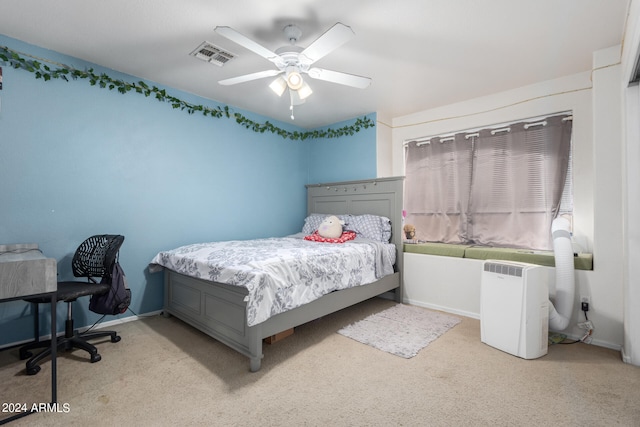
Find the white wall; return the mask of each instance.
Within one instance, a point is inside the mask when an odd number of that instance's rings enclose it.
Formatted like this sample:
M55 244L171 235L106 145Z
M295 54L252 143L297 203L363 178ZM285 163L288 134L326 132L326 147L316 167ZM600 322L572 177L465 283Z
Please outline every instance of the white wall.
M623 199L623 156L621 70L620 63L621 52L620 47L615 47L595 52L593 64L594 70L592 74L593 92L594 164L594 219L596 226L594 230L594 257L595 273L590 285L595 313L603 319L598 323L608 326L606 338L602 333L595 336L621 347L624 341L623 314L624 297L623 292L623 217L622 213Z
M626 203L623 209L624 217L624 249L625 253L624 276L624 333L623 360L629 363L640 366L640 310L636 309L640 306L640 265L637 261L640 257L640 196L639 184L640 180L640 170L638 166L640 162L640 89L637 84L628 88L628 82L632 80L635 69L636 62L640 56L640 4L637 0L633 0L630 5L629 16L626 29L624 48L622 56L622 76L621 85L625 100L624 106L626 110L623 115L625 134L625 180L623 188Z
M407 303L453 313L474 318L479 318L480 308L480 284L479 279L482 271L483 261L471 259L462 260L459 258L407 253L404 256L403 276L404 282L404 291L403 300Z
M624 280L624 342L622 351L625 362L640 366L640 311L636 308L640 306L640 263L633 261L640 259L640 211L640 194L638 183L640 183L640 142L640 88L637 84L625 90L627 105L626 115L628 119L626 125L626 184L625 188L626 202L624 226L625 226L625 251Z
M391 159L393 154L392 151L392 136L391 119L384 117L377 113L376 134L376 139L377 143L376 147L377 165L377 177L389 177L393 176L393 171Z
M620 348L623 343L622 215L622 158L620 68L620 46L594 53L594 70L513 90L396 118L392 122L392 175L403 175L403 142L408 139L470 129L565 111L573 111L574 172L574 236L587 243L587 250L594 252L594 271L576 271L576 309L571 324L584 320L577 301L580 295L591 296L590 320L595 324L594 343L613 348ZM405 300L411 303L479 318L480 265L477 261L411 254L405 256ZM581 331L573 326L563 332L579 337Z

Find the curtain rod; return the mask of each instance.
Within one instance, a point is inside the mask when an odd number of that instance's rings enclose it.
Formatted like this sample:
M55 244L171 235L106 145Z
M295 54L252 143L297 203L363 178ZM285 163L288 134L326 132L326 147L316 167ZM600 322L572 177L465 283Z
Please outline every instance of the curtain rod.
M441 138L440 142L445 142L447 141L456 134L463 133L470 133L464 136L468 139L474 136L479 136L478 131L491 128L494 128L491 133L494 134L501 132L509 131L509 126L525 121L530 122L530 121L543 120L535 123L526 123L525 128L538 125L547 124L544 120L549 118L568 114L568 116L562 119L563 121L574 120L571 111L564 111L566 112L554 113L549 115L523 119L495 125L490 125L454 132L448 132L444 134L405 139L403 142L403 146L407 146L410 142L416 142L416 146L430 144L430 140L434 138Z

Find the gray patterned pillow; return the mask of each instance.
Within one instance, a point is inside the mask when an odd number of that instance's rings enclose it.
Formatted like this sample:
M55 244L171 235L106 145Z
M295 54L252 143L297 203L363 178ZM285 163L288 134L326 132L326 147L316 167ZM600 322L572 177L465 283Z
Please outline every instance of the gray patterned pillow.
M368 214L363 215L356 215L352 216L348 228L356 232L359 236L373 240L388 243L391 237L391 226L389 218Z

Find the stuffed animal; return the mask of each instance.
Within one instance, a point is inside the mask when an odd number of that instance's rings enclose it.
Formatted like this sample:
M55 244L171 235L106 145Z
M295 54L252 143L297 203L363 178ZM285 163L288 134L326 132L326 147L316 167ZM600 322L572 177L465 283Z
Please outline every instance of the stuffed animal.
M341 221L338 217L334 216L327 216L322 222L319 226L318 230L318 234L323 237L328 238L337 238L341 236L343 231L342 226L344 225L344 221Z
M416 229L414 228L416 227L411 224L406 224L405 226L404 224L403 230L405 233L406 239L411 240L415 239Z

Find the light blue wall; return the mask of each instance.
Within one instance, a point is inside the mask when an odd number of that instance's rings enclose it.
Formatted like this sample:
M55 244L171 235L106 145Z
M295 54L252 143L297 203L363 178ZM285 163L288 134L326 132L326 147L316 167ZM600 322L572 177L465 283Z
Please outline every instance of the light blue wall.
M301 230L306 208L304 185L312 182L375 177L375 129L363 130L355 136L329 140L291 141L268 133L260 134L243 128L232 120L211 118L172 109L170 105L133 93L123 94L91 86L84 80L66 82L37 80L32 73L5 66L3 70L3 89L0 93L0 243L37 242L45 255L58 260L59 279L71 279L70 258L81 241L90 235L106 233L123 234L126 238L119 257L133 294L131 309L140 314L161 309L163 296L162 273L148 274L148 263L158 251L194 242L286 235ZM31 339L33 320L26 302L0 303L0 345ZM0 43L14 50L64 63L79 69L91 68L129 82L138 79L23 43L0 35ZM76 327L91 324L99 317L88 310L88 298L75 302ZM215 102L167 88L168 93L189 102L216 107ZM267 118L240 111L252 120L263 121ZM289 124L274 122L278 126L291 130L302 130ZM338 147L341 160L331 160L331 152ZM48 327L44 309L41 325L43 335ZM63 325L65 310L59 309L59 325ZM359 159L354 165L344 161L344 156Z
M308 152L309 174L308 183L319 183L376 178L376 127L370 127L355 134L338 138L328 139L319 143L310 144ZM353 124L353 119L332 125L332 128L337 129L347 125ZM371 121L376 122L376 114L372 113L367 116Z

